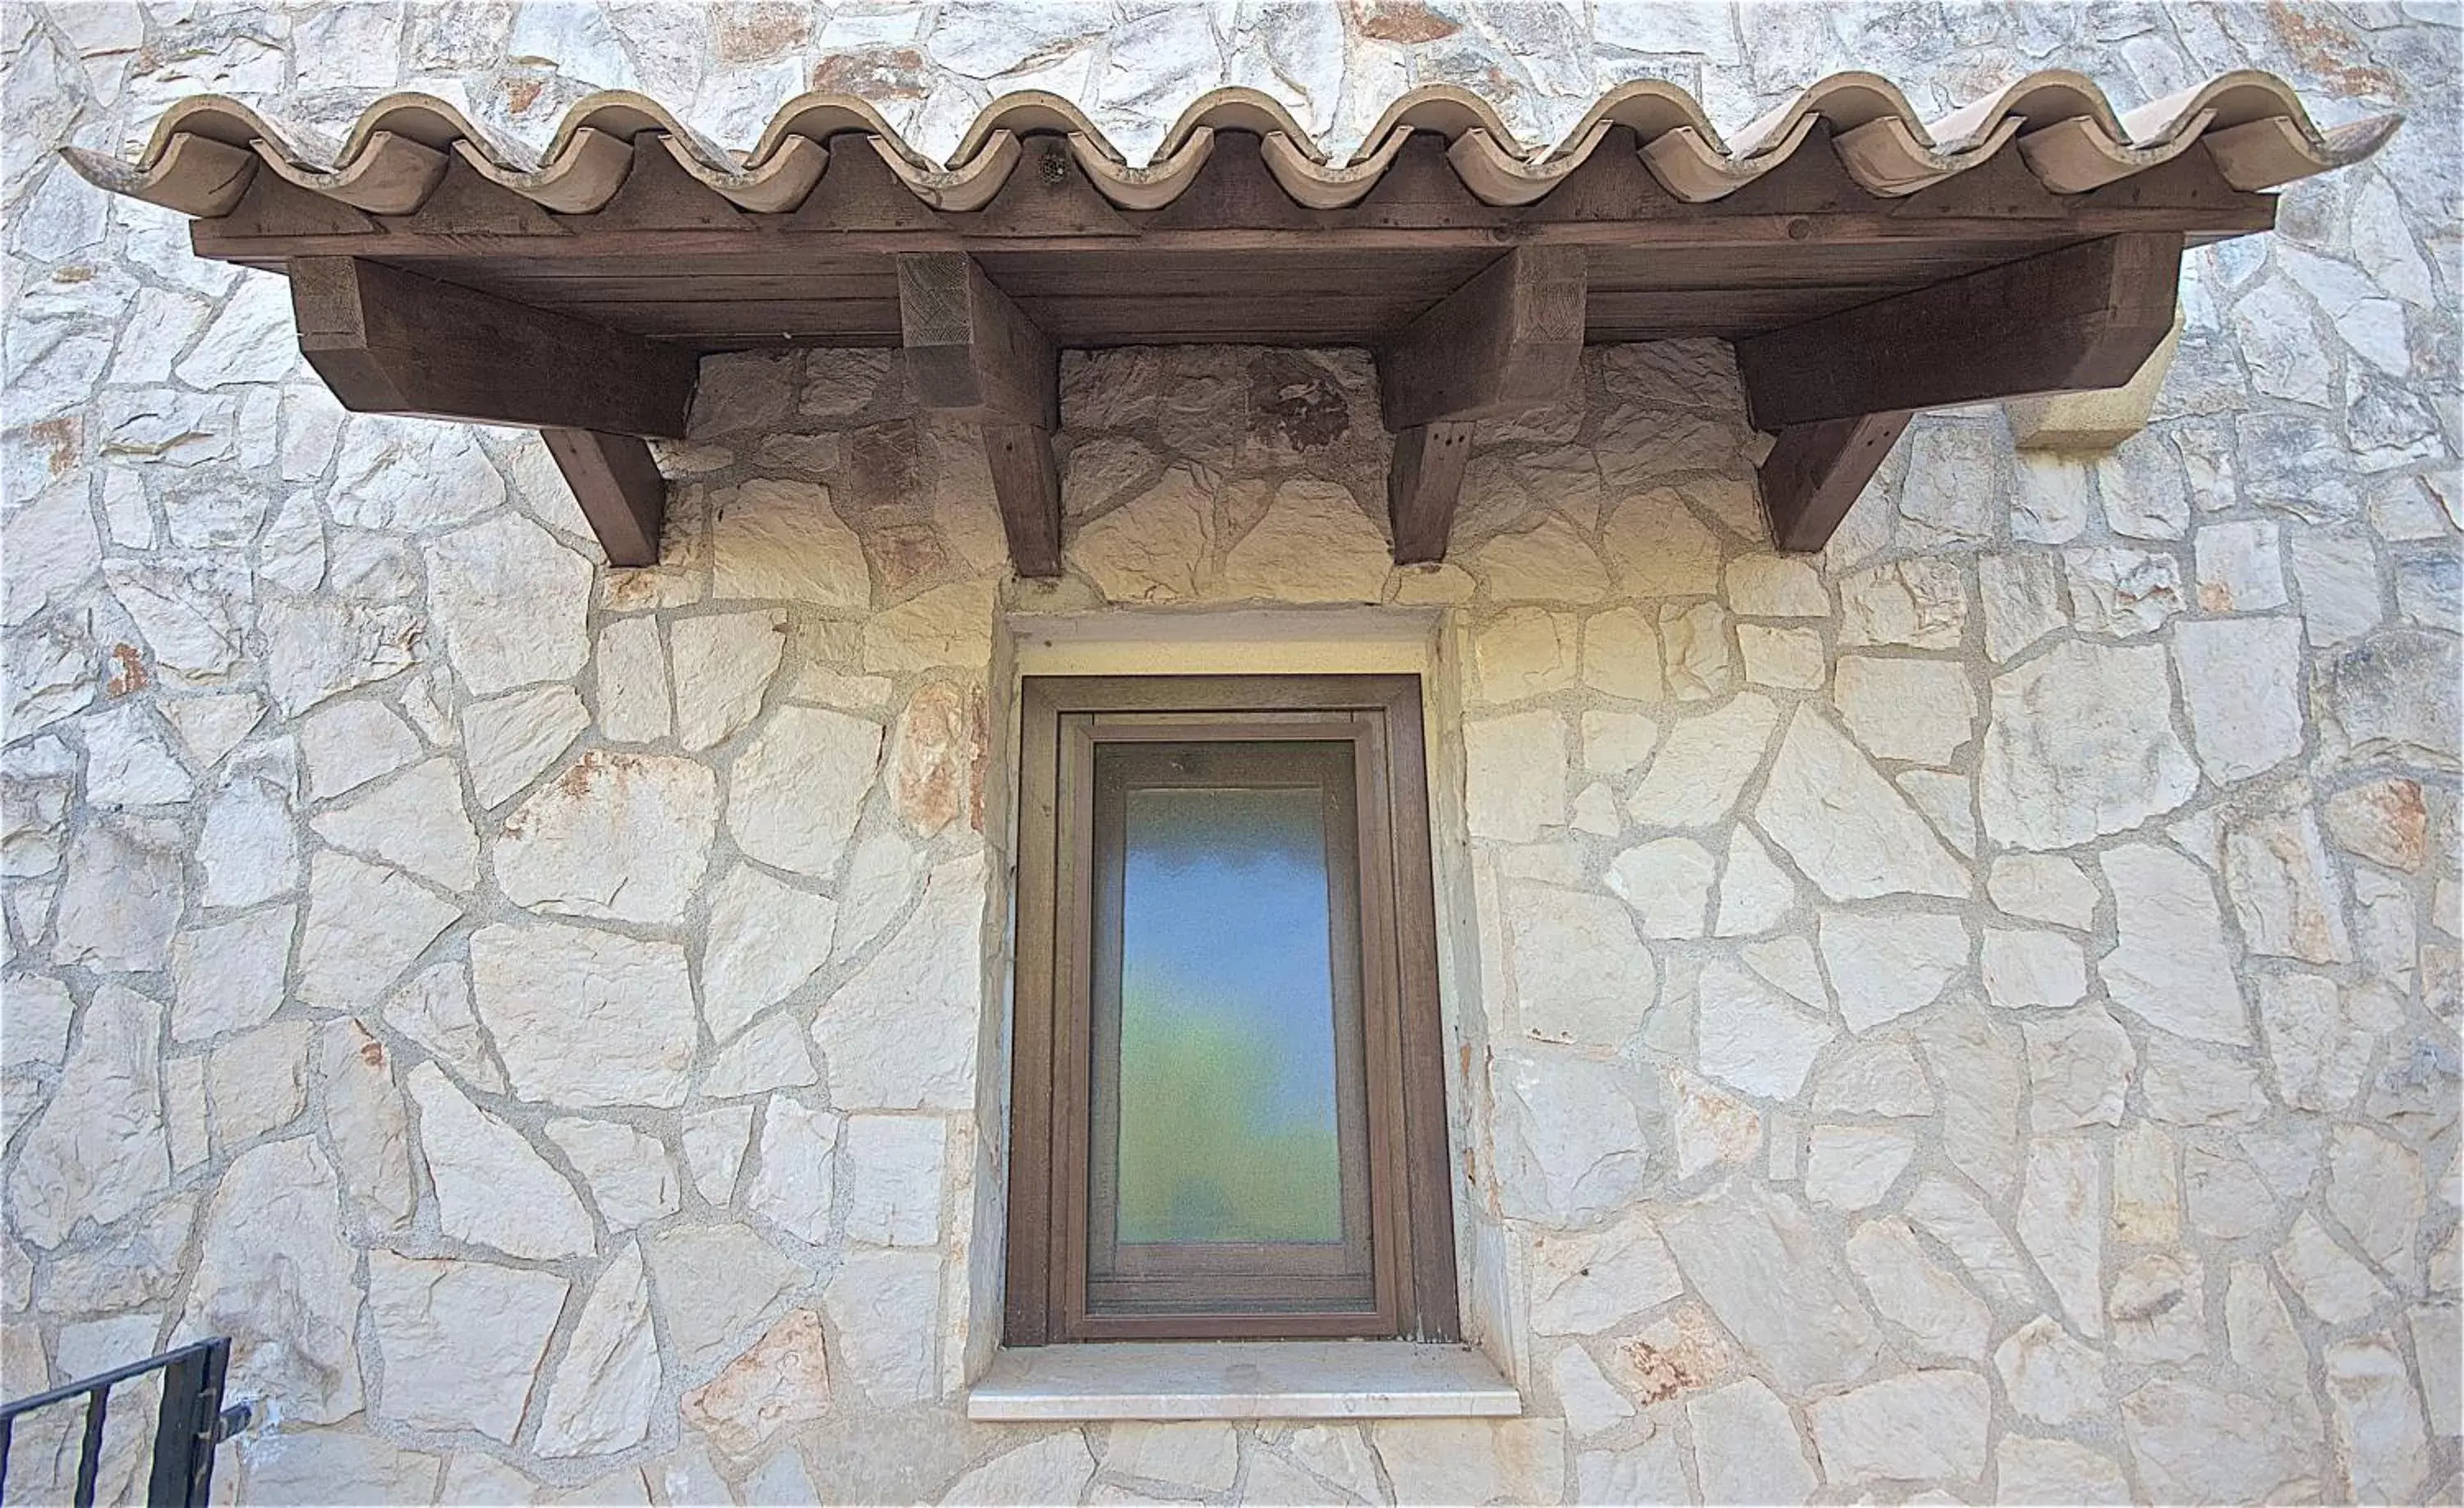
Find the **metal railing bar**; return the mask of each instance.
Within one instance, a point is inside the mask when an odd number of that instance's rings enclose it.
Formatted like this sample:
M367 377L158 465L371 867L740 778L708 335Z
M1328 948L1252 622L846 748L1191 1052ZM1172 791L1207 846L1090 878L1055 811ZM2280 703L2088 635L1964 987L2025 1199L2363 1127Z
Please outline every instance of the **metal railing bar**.
M151 1470L145 1496L148 1508L204 1508L210 1497L215 1447L251 1424L253 1411L248 1404L223 1405L231 1344L228 1338L212 1338L0 1406L0 1505L9 1502L8 1482L15 1423L20 1415L82 1397L86 1403L73 1497L76 1508L92 1508L97 1494L112 1387L159 1369L164 1375L151 1443Z
M93 1508L102 1450L110 1384L94 1388L89 1396L73 1500L74 1508Z
M191 1344L169 1352L66 1384L43 1393L0 1405L0 1421L12 1422L18 1416L51 1405L70 1400L98 1388L110 1387L210 1349L223 1343L209 1340Z

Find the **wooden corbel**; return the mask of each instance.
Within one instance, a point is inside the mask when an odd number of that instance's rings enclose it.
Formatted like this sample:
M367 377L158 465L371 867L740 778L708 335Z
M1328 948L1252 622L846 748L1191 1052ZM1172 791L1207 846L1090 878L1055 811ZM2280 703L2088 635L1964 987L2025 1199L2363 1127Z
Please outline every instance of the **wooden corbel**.
M2133 232L2080 243L1734 342L1751 422L1776 441L1758 475L1774 543L1791 551L1820 551L1918 409L2027 395L2114 387L2129 382L2173 328L2183 237L2178 232Z
M613 565L654 563L664 516L665 487L643 437L679 438L685 435L699 362L690 351L355 257L313 256L288 260L295 315L301 352L344 406L354 412L406 415L539 428Z
M1397 562L1437 561L1444 557L1476 421L1511 415L1562 401L1578 387L1586 300L1585 253L1579 247L1529 246L1510 251L1397 333L1375 352L1384 425L1396 439L1387 490Z
M896 257L902 336L910 388L923 407L974 415L979 424L1013 566L1022 577L1056 578L1062 571L1060 492L1050 438L1058 423L1058 354L1050 339L989 279L971 256L957 252L903 253Z

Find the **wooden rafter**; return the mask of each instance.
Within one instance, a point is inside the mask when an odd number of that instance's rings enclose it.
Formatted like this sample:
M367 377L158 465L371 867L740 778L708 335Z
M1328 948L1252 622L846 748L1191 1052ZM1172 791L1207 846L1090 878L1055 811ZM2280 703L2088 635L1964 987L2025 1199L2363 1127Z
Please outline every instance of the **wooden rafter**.
M1014 567L1022 577L1055 577L1061 573L1060 495L1050 435L1058 424L1058 354L1051 340L962 252L929 252L900 256L896 268L900 320L910 386L922 407L971 415L982 426L987 458Z
M1578 386L1585 315L1585 254L1580 248L1550 247L1513 249L1422 314L1376 350L1383 422L1396 437L1396 453L1389 470L1388 498L1397 561L1405 563L1443 558L1476 421L1516 414L1561 401Z

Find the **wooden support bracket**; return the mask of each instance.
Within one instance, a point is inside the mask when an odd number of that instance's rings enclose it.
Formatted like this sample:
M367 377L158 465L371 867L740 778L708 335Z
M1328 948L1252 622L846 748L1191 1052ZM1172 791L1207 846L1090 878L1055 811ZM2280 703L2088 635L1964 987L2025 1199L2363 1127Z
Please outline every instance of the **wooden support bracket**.
M1429 562L1444 558L1453 515L1469 455L1472 421L1441 421L1397 433L1388 478L1388 498L1395 561L1399 564Z
M693 352L359 258L317 255L288 261L298 340L306 359L348 410L539 427L613 565L645 565L656 560L664 512L665 485L641 436L683 437L699 368Z
M1914 416L1901 411L1791 426L1782 430L1758 472L1760 490L1774 544L1783 551L1811 552L1821 550Z
M666 484L648 447L640 438L581 429L546 428L539 433L613 565L630 567L653 565L658 559L665 513Z
M1062 572L1060 492L1050 435L1058 423L1058 355L1051 341L985 274L972 257L959 252L921 252L897 256L902 334L910 386L922 407L972 415L982 426L987 458L1014 568L1023 577L1057 578Z
M1566 399L1578 385L1586 303L1585 252L1578 247L1529 246L1511 250L1386 341L1376 352L1384 426L1396 435L1387 491L1396 558L1399 564L1443 558L1477 420L1525 412Z
M1775 543L1791 551L1820 551L1918 409L2018 396L2119 386L2130 381L2173 328L2183 237L2175 232L2133 232L2079 243L1734 342L1753 425L1776 438L1758 478Z

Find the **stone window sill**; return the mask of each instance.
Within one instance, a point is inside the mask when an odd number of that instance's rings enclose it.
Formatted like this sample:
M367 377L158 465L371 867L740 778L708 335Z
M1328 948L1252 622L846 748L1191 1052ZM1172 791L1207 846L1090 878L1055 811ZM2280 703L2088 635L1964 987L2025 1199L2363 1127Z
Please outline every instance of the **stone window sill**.
M968 1416L979 1422L1515 1416L1522 1410L1518 1392L1487 1359L1468 1346L1337 1340L1333 1342L1130 1343L1060 1345L1002 1350L968 1397Z

